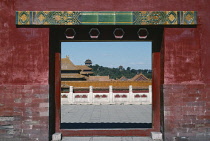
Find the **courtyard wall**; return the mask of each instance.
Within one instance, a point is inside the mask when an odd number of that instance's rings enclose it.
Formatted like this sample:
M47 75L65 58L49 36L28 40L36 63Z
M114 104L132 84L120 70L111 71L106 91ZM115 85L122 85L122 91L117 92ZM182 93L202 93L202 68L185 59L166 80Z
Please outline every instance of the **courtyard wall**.
M164 73L162 89L162 113L163 111L161 131L163 131L165 141L171 141L174 137L181 136L185 136L192 140L199 140L204 141L210 139L210 74L210 63L209 59L210 49L210 31L210 17L209 0L181 0L177 1L171 0L161 0L163 1L149 0L145 1L141 0L89 0L91 1L81 0L77 1L73 0L38 0L34 1L12 0L0 0L0 7L0 78L0 139L27 140L47 141L53 132L53 114L51 115L49 109L53 108L53 104L50 98L52 94L49 88L50 86L49 65L52 61L48 58L50 53L49 46L49 29L42 27L19 27L15 25L15 11L169 11L198 11L198 25L195 27L189 27L185 26L179 27L164 27L163 48L162 52L164 52L162 73Z

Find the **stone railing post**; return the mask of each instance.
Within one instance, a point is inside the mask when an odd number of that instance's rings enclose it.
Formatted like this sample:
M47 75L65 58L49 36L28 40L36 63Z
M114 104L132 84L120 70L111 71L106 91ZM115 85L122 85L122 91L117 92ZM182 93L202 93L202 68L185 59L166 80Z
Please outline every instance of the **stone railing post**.
M148 100L149 104L152 104L152 85L149 85L149 89Z
M68 102L71 104L73 104L74 100L73 93L73 86L70 86L69 89L68 98Z
M132 85L129 85L129 95L128 96L129 102L133 102L133 92Z
M112 103L113 103L113 88L110 84L109 89L109 102Z
M93 102L93 86L90 86L89 89L89 94L88 99L90 100L88 100L91 105Z

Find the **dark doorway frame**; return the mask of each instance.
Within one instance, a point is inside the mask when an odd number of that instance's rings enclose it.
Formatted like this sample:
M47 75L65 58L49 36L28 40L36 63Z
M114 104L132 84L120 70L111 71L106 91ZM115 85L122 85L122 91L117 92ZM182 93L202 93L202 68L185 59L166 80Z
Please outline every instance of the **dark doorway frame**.
M126 26L128 25L115 26L105 25L101 26L95 25L97 26L85 26L79 25L81 26L55 26L50 28L50 40L49 38L50 44L50 76L49 80L50 84L50 99L49 97L50 103L50 133L59 132L64 136L149 136L152 131L160 132L162 129L163 121L161 121L163 115L161 107L161 101L163 101L161 94L161 86L163 83L163 79L164 75L163 68L163 50L162 46L163 36L163 32L164 28L160 26L159 27L153 26ZM65 41L78 41L76 42L84 41L88 41L92 42L97 41L142 41L152 41L152 71L153 69L152 78L152 110L153 116L152 120L153 126L152 128L144 129L129 129L125 128L121 129L78 129L74 130L68 129L69 130L60 129L60 123L61 119L60 115L61 111L60 94L60 88L61 84L60 77L60 52L61 42ZM72 40L67 40L64 33L67 28L74 28L76 32L76 37ZM145 28L149 31L149 36L145 39L139 39L137 35L138 28ZM91 28L98 28L101 34L98 39L92 40L88 33ZM125 32L123 39L115 39L113 33L115 28L122 28Z

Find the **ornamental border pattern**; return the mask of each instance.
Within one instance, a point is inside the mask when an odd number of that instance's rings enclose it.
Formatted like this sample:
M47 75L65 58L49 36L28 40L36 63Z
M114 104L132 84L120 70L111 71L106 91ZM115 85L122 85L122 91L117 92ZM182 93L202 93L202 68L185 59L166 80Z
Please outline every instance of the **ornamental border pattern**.
M196 25L197 23L197 12L195 11L97 11L99 12L91 11L16 11L16 25Z

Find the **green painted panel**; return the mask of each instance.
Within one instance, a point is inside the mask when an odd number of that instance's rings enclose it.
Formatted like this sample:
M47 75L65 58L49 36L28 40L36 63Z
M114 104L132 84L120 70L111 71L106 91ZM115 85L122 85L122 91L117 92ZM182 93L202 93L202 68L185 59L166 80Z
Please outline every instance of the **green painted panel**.
M115 24L115 12L99 12L98 14L99 18L98 23L99 21L99 24L107 25L108 24L112 25Z
M86 25L84 24L90 24L90 23L94 25L97 25L98 23L98 15L93 13L94 12L82 12L79 17L78 19L81 23L82 24Z
M133 12L116 12L116 24L119 25L132 25L133 23Z

